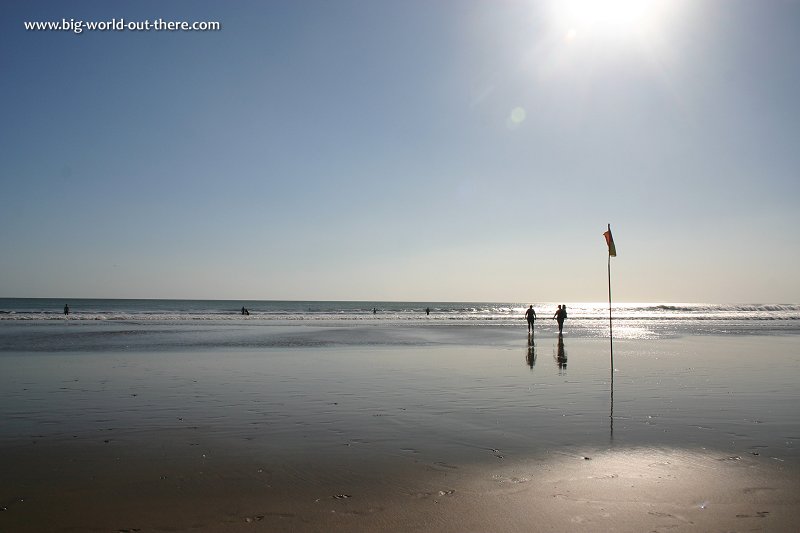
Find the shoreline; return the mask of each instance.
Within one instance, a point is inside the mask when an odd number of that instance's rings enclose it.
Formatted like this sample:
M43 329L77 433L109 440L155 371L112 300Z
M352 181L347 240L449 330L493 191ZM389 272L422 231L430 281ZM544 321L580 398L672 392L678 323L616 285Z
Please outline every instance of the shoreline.
M515 324L443 322L415 323L372 321L361 323L326 321L249 322L245 320L241 323L205 321L191 322L155 321L0 321L0 356L28 353L66 353L101 352L112 353L276 349L331 349L373 347L415 347L478 346L516 349L530 339L537 343L555 341L559 338L555 321L538 322L532 339L528 337L524 319ZM707 330L703 332L677 331L652 331L642 327L615 323L614 347L623 346L627 343L665 342L707 338L712 339L799 339L800 332L789 329L738 330L734 326L728 331ZM608 343L607 325L598 329L581 325L579 319L566 325L563 339L567 342L585 342Z

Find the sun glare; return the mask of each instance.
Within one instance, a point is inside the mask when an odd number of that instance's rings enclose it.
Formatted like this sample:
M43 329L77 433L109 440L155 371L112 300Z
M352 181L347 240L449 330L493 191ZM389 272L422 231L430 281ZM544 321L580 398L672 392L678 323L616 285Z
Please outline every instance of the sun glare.
M614 39L622 39L645 35L654 29L662 16L669 0L557 0L553 2L554 20L563 31L565 39L569 41L586 37Z

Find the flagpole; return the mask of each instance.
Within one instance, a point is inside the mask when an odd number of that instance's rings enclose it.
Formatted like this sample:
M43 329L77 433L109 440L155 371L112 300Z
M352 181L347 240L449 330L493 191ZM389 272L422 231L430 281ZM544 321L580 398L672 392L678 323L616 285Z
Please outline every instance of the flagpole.
M614 368L613 361L613 337L612 314L612 305L611 282L611 278L610 263L611 255L609 255L608 260L608 286L609 308L609 321L610 343L611 365L611 376L613 382L613 372Z
M613 440L613 424L614 390L614 369L613 344L612 302L611 281L611 275L610 262L612 255L616 256L616 251L611 234L610 225L608 223L608 234L607 241L609 246L608 263L608 288L609 310L609 330L610 352L610 425L610 435Z

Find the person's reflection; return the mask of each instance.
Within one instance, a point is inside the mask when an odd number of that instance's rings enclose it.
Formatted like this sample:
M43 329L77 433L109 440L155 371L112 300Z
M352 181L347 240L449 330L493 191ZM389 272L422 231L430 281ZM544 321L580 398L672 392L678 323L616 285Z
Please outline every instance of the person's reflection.
M567 368L567 357L564 345L563 336L559 335L558 339L556 360L559 370L559 374L565 373Z
M526 362L532 370L536 362L535 342L533 336L528 336L528 344L526 352Z

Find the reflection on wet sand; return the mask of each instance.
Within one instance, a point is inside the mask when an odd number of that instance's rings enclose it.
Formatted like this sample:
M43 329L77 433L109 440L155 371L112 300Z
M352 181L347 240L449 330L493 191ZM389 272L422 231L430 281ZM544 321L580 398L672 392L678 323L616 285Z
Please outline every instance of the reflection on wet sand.
M4 480L0 487L0 532L189 530L198 533L254 530L368 533L383 531L668 531L792 531L800 521L800 468L798 464L796 403L799 360L797 338L701 338L621 342L614 348L620 375L609 421L608 342L570 337L571 377L558 376L567 359L564 337L551 347L558 371L518 367L520 333L510 331L508 343L470 346L481 332L466 327L455 344L439 346L390 346L174 351L0 354L0 448ZM340 338L320 328L305 339ZM533 338L526 344L525 361L537 356ZM385 338L365 328L365 339L375 343Z
M559 369L559 375L566 373L567 365L567 357L564 345L563 336L559 334L557 348L557 353L555 357L557 365Z
M530 335L528 337L528 344L526 352L526 363L532 370L536 362L536 356L534 336Z
M503 506L507 515L535 510L535 523L518 521L516 530L590 531L695 531L790 530L800 517L797 510L798 487L797 467L748 455L739 455L725 450L659 446L655 447L615 446L610 449L583 447L546 460L509 462L496 469L492 481L470 487L472 493L482 495L481 504Z

